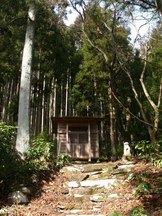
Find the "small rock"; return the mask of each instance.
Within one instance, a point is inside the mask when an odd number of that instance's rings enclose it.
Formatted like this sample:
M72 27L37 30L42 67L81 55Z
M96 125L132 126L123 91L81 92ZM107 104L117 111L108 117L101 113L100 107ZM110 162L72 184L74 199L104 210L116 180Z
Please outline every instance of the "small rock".
M97 205L98 206L93 206L93 211L100 211L101 210L101 206Z
M65 194L69 194L69 189L67 187L63 187L62 189L61 187L61 193L67 195Z
M111 194L107 197L110 198L119 198L118 194Z
M127 179L129 181L133 181L131 180L135 179L135 174L134 173L130 173Z
M75 173L72 174L67 177L69 177L69 181L73 181L80 182L85 180L89 178L89 175L88 175L84 173L73 174Z
M21 188L21 192L27 195L31 195L31 193L30 189L24 186L24 187Z
M96 195L98 194L91 196L90 199L91 201L96 202L104 202L105 201L105 197L101 195Z
M127 171L122 169L118 169L120 170L116 170L111 174L114 175L122 175L127 174Z
M82 169L78 167L70 166L66 166L68 167L64 167L59 171L63 173L70 172L82 172Z
M71 210L63 210L59 212L61 212L65 214L67 215L65 216L73 216L78 215L76 216L80 215L81 216L81 215L77 213L79 213L83 210L77 209L73 209Z
M25 194L20 191L15 191L11 193L10 193L8 197L9 202L12 204L25 204L29 203L29 199L28 198Z
M61 210L63 210L67 207L61 205L57 207Z
M85 173L98 172L102 171L102 168L94 167L84 167L84 170L81 172Z
M104 216L106 215L100 214L79 214L80 215L79 216ZM74 214L66 214L66 216L78 216L79 215L78 214L76 214L72 212Z
M124 165L120 165L119 164L118 169L130 169L134 167L134 164L126 164Z
M67 186L70 188L78 188L80 186L79 183L78 183L75 181L70 181L72 182L67 182Z
M76 198L80 198L85 196L82 194L74 194L75 199Z
M79 216L104 216L106 215L100 214L79 214ZM65 216L78 216L78 214L68 214Z

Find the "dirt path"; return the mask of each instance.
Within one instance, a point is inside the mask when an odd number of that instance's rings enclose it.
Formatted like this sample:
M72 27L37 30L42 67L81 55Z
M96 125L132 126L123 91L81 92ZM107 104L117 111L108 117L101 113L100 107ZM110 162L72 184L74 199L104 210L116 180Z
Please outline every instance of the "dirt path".
M142 162L124 164L120 161L115 163L75 164L65 167L48 182L44 182L41 195L32 200L27 206L16 206L6 207L0 210L0 213L8 213L8 215L19 216L42 216L46 215L53 216L75 216L80 215L84 216L88 215L99 216L146 216L162 216L162 170L154 167L148 164L140 163ZM151 185L151 188L147 188L148 185Z

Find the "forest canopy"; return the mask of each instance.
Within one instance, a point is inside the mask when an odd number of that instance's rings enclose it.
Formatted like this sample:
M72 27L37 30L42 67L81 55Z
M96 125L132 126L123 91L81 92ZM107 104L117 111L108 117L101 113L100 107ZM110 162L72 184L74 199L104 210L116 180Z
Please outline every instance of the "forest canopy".
M14 1L8 0L1 3L0 10L0 47L1 51L0 62L0 71L1 75L0 86L0 120L8 124L17 125L19 112L18 105L20 103L19 94L21 91L20 85L24 44L27 31L28 10L31 3L36 5L37 9L35 24L34 44L32 52L29 111L29 127L30 137L35 136L42 132L46 132L52 135L52 127L51 116L93 116L104 117L104 121L100 131L101 141L101 150L107 148L111 147L111 151L105 154L117 156L117 149L125 140L133 143L143 140L156 143L158 148L161 137L162 126L161 121L162 116L161 111L161 95L162 91L161 80L161 74L162 66L161 61L162 51L161 47L162 41L162 29L160 21L161 1L129 1L125 0L117 1L113 0L109 1L58 1ZM137 33L135 40L138 41L138 47L134 46L130 39L130 21L134 21L138 11L149 27L150 23L154 23L154 28L151 28L147 37L142 37ZM67 15L67 7L70 5L78 14L75 23L69 26L65 25L64 20ZM149 21L144 14L150 12Z

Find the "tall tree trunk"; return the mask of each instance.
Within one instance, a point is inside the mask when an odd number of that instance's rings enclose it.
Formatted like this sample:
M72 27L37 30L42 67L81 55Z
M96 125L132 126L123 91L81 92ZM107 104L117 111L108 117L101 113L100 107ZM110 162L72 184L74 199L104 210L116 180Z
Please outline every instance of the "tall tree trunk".
M159 126L160 116L160 110L162 94L162 80L160 80L160 82L158 98L157 105L154 101L151 97L151 96L148 91L144 82L144 77L146 70L147 61L148 57L148 50L149 48L146 43L145 49L144 64L143 70L141 74L140 81L143 91L147 100L152 108L154 112L154 114L153 127L147 131L149 131L150 138L152 142L156 142L157 140L157 134Z
M3 96L3 103L2 116L2 120L3 122L7 122L7 117L8 115L7 110L9 103L9 89L10 83L8 83L10 82L6 83L3 89L3 93L4 91Z
M51 81L51 85L49 86L51 86L51 90L49 98L49 134L52 134L52 125L51 116L53 116L53 111L54 97L54 82L55 78L53 77Z
M45 80L45 76L44 74L43 80L43 84L42 99L42 107L41 105L42 108L41 113L42 111L41 115L42 119L41 117L41 132L45 131L44 130L44 126L45 118L44 120L45 116L45 83L46 85Z
M94 86L94 111L93 112L94 116L95 116L99 115L99 111L98 100L97 85L96 75L94 74L93 84Z
M68 109L69 105L68 107L69 103L68 105L69 93L69 71L67 71L67 75L66 86L65 101L65 116L68 116Z
M156 5L158 10L162 13L162 0L155 0Z
M57 87L57 79L54 78L56 77L53 77L52 84L51 100L52 101L51 106L51 116L56 116L56 107L57 109L56 104L57 100L56 102Z
M109 106L110 122L110 136L111 150L112 160L115 161L116 159L116 155L117 157L116 152L116 128L115 113L115 106L114 108L113 104L112 89L111 82L108 90L109 102Z
M35 116L36 120L36 135L38 135L41 131L41 127L42 111L42 105L43 89L43 78L44 76L41 69L41 59L42 51L40 46L39 49L39 56L38 71L34 73L36 73L36 77L38 81L37 80L36 91L37 93L36 98L37 102L38 100L36 107L37 113L36 113L37 115Z
M27 150L29 146L29 118L30 98L30 80L31 76L32 58L32 53L34 38L35 18L36 12L36 8L34 4L29 5L28 18L26 33L25 41L22 60L21 78L20 87L19 99L18 120L18 127L16 145L16 149L22 158L24 158L24 155Z
M60 93L61 95L60 98L61 96L60 101L61 99L60 106L60 117L64 116L63 115L63 82L61 80L61 86L60 89L61 87Z

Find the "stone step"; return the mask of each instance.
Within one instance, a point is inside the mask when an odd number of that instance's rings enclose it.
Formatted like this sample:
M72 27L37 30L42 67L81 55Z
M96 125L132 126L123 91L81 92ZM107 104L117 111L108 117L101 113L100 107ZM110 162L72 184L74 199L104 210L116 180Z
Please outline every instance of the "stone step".
M85 210L79 210L81 209L76 210L78 209L72 209L74 210L70 210L60 211L60 213L63 213L67 216L105 216L103 214L99 214L96 212L95 214L95 210L91 211L93 210L86 210L86 214L85 213L84 214Z
M111 186L114 186L120 181L116 179L104 179L102 180L88 180L80 182L80 186L83 187L103 187L107 188Z
M100 214L79 214L79 216L104 216L106 215ZM67 214L69 215L65 215L68 216L78 216L78 214Z
M104 179L102 180L87 180L79 182L73 181L67 182L65 186L65 187L67 186L68 188L72 188L87 187L99 187L110 188L111 186L115 186L119 183L120 183L121 180L113 179Z
M74 194L85 195L90 195L88 196L93 195L97 193L104 193L108 191L109 190L104 189L106 188L100 187L95 188L97 187L81 187L79 188L74 188L70 190L70 194L74 196L76 195Z

